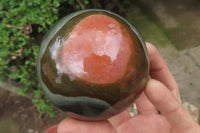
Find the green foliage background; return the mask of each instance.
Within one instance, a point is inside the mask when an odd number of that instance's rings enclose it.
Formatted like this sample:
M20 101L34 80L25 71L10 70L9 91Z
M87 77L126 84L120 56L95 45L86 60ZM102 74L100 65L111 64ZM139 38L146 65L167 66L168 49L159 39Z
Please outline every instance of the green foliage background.
M33 100L32 101L36 106L40 112L44 113L45 112L49 113L50 116L54 117L53 107L45 97L38 82L36 69L37 57L41 41L44 35L51 26L59 19L74 11L79 10L85 8L97 8L101 7L98 0L35 0L1 0L0 3L0 79L3 80L7 79L17 81L22 87L19 88L18 93L21 95L31 95Z

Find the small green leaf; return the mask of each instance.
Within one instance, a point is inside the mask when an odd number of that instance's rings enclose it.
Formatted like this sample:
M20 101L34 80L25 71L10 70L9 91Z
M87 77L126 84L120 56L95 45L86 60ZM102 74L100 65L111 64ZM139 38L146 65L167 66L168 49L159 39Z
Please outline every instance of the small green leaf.
M3 57L9 55L9 51L7 47L3 47L5 48L1 48L0 51L0 57Z

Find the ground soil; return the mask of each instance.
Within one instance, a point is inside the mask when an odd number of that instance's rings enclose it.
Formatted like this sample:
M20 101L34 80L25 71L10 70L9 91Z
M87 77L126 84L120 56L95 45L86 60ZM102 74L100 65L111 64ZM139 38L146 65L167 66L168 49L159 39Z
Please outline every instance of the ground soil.
M5 90L0 88L0 133L42 133L49 127L60 122L60 121L66 117L65 113L55 109L56 115L56 117L52 119L46 114L42 114L38 112L36 108L32 103L30 99L23 97L11 92Z

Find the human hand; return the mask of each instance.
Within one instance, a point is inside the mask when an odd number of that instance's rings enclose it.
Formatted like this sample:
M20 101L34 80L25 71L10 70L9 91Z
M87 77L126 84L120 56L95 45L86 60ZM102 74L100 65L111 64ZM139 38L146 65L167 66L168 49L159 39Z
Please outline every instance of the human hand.
M92 122L86 121L82 121L71 118L67 118L62 121L58 126L57 132L60 133L200 133L200 129L199 125L195 122L187 110L181 105L181 101L179 92L177 84L164 61L159 53L153 45L147 43L147 47L149 55L150 63L150 74L152 79L149 80L144 91L135 102L137 106L138 111L138 115L131 117L127 110L107 120L103 121L98 121Z

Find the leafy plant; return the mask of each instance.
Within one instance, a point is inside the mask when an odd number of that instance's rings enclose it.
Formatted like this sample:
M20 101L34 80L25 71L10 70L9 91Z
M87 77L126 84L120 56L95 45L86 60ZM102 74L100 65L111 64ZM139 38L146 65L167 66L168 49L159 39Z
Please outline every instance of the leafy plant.
M36 72L36 64L37 56L40 44L38 40L38 35L42 36L47 30L58 18L58 13L59 1L39 0L30 1L28 0L19 1L15 0L2 0L0 3L0 21L1 19L0 28L1 29L0 36L0 76L2 80L6 78L17 81L21 84L22 88L19 88L19 95L27 95L27 91L28 92L33 95L33 103L36 104L38 109L42 112L49 112L53 116L52 112L53 108L45 98L42 92L36 94L40 89L37 79Z

